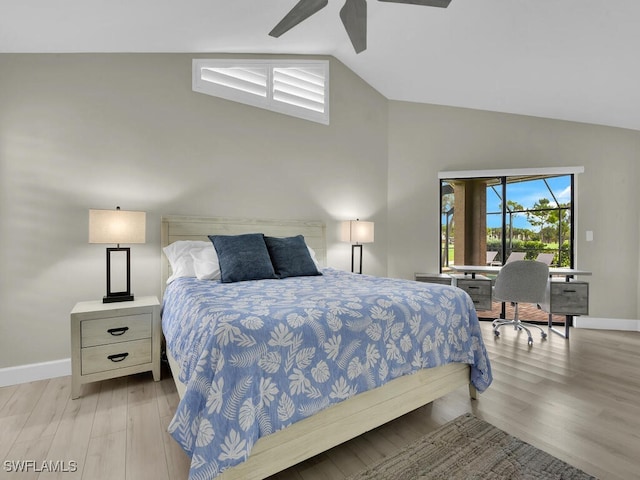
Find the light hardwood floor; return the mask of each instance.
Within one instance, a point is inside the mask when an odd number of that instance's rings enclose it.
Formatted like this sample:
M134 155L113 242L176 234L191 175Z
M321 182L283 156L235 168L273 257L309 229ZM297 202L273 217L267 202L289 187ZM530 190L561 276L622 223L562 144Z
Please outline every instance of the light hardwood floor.
M524 338L517 338L514 330L506 329L498 340L493 338L489 323L483 322L482 326L494 373L494 384L476 401L471 401L464 388L353 440L276 475L270 480L291 480L340 479L372 464L459 415L469 412L601 479L640 479L640 333L572 329L569 343L553 333L544 343L537 338L534 347L529 349ZM162 382L154 383L150 373L85 385L81 399L70 400L71 377L66 377L0 388L0 478L21 480L59 478L63 479L178 480L187 478L188 458L165 431L179 401L172 380L165 370ZM78 471L67 473L8 473L5 463L21 460L78 462Z

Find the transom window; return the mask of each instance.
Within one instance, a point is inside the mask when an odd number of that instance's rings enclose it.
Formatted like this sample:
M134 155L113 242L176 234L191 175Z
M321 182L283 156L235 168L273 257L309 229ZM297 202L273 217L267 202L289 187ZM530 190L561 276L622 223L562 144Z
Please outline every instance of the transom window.
M239 60L217 59L194 59L192 85L194 91L234 101L329 125L329 62L322 60Z

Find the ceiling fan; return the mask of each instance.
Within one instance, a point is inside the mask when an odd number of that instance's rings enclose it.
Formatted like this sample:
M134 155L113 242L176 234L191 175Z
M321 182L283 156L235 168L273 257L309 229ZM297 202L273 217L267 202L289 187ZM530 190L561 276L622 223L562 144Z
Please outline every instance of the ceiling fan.
M340 11L340 17L354 48L357 54L364 51L367 45L367 19L366 21L367 7L366 0L347 0ZM292 28L316 13L328 4L328 0L300 0L277 25L272 30L269 35L277 38ZM434 7L447 8L451 0L377 0L385 2L410 4Z

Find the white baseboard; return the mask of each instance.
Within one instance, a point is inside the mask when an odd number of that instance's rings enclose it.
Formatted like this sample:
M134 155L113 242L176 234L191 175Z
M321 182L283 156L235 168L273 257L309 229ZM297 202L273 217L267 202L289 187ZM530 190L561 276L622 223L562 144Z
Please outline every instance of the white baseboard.
M54 378L64 376L71 375L71 358L40 363L3 368L0 369L0 387L25 383L40 380Z
M631 331L640 331L640 320L626 319L616 319L600 318L577 316L579 317L574 317L573 324L577 328L601 329L608 330Z

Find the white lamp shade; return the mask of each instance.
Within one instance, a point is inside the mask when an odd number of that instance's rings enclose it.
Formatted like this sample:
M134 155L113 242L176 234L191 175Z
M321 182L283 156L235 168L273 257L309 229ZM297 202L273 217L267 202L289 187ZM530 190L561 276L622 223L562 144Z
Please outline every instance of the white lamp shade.
M374 241L374 222L371 222L355 220L356 221L348 221L342 222L342 232L341 237L342 241L354 244L373 243Z
M146 213L137 211L111 210L95 210L91 209L89 212L89 243L112 244L128 244L145 243L146 229Z

